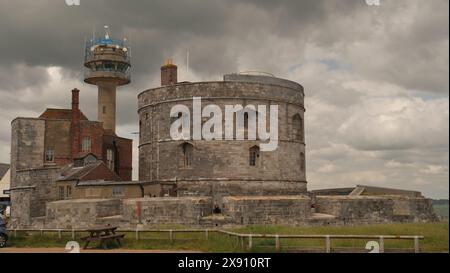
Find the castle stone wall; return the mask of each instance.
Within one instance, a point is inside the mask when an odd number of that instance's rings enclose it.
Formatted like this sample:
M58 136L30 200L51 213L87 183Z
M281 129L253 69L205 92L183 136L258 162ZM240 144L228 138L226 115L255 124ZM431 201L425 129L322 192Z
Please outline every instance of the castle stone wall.
M300 85L291 83L287 85L263 82L226 81L218 82L184 83L152 89L142 92L139 97L140 134L139 159L140 169L139 180L156 182L170 180L183 181L182 189L178 192L183 196L197 192L209 192L211 183L219 182L224 187L231 186L225 190L231 195L251 194L251 192L242 193L233 189L245 189L245 186L237 187L232 183L221 183L225 181L233 181L244 184L249 181L269 182L261 185L269 185L274 181L282 182L279 186L281 192L285 182L296 182L305 184L287 194L298 194L298 190L306 187L304 127L304 96L303 89ZM171 124L170 111L173 106L180 104L187 106L190 110L192 120L193 111L192 102L193 97L202 97L202 107L212 104L219 106L224 114L225 105L265 105L268 111L270 105L278 105L278 123L279 127L278 150L271 152L260 152L256 166L249 166L249 150L256 145L260 145L262 141L252 141L248 140L238 141L215 140L209 141L197 140L188 142L193 146L191 166L184 166L183 150L182 146L186 141L175 141L170 138L170 130ZM296 137L294 125L294 118L297 114L301 118L301 137ZM192 190L186 189L192 181ZM224 132L225 124L224 119L222 128ZM202 122L206 122L209 118L204 118ZM201 188L204 183L205 189Z
M211 198L205 197L194 197L174 198L170 197L168 198L147 198L123 200L123 217L125 221L131 225L143 224L144 225L174 224L185 225L197 225L202 217L211 214L212 208L212 203Z
M58 194L56 185L56 181L59 176L60 168L56 167L50 167L52 168L33 169L16 171L15 182L16 188L12 188L11 193L11 201L13 205L11 209L11 219L12 225L26 227L32 224L32 218L41 217L45 216L46 210L46 203L54 201L58 199Z
M276 181L258 181L241 179L237 181L222 181L218 180L196 181L177 181L177 192L179 197L190 196L211 196L214 203L221 204L223 203L223 198L229 196L248 196L252 195L261 196L267 196L300 195L306 192L306 183L302 182Z
M334 216L345 223L370 223L393 222L420 222L433 221L437 220L431 204L431 200L424 198L414 198L395 196L316 196L316 212L320 213L329 214Z
M231 217L233 224L240 225L263 224L296 224L305 223L310 216L311 211L310 200L308 197L302 196L236 196L232 197L224 197L224 206L222 212L227 216Z
M21 185L17 182L15 178L17 170L36 168L42 168L44 164L45 133L46 125L45 120L41 119L32 119L18 118L12 121L11 128L12 129L11 136L11 188L20 187Z
M121 214L121 205L122 201L118 199L81 199L77 200L68 200L52 202L47 204L47 209L45 221L45 228L61 228L66 229L75 228L82 229L91 228L96 225L100 225L102 218L119 215Z

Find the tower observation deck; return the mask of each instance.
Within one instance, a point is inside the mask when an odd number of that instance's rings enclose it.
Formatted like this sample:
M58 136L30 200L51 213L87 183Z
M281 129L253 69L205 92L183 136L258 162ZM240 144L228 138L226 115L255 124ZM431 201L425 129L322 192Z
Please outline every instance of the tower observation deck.
M109 130L115 133L116 121L116 90L117 86L122 86L130 83L131 79L130 68L131 68L130 55L130 49L126 43L126 39L118 40L111 38L107 26L105 26L106 33L104 38L98 39L94 38L86 42L84 65L85 69L84 74L84 80L86 83L98 86L98 120L103 123L104 129Z

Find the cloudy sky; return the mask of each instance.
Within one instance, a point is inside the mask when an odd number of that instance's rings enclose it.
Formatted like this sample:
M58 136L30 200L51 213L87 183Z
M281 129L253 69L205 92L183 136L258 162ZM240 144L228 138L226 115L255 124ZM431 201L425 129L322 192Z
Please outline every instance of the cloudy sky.
M363 184L420 190L429 197L448 198L449 160L449 0L381 0L381 6L368 6L365 0L326 1L318 0L253 0L160 0L156 1L128 0L81 0L81 6L67 6L64 0L0 0L0 162L9 162L10 146L10 121L17 116L36 117L47 107L70 107L70 89L81 88L81 108L90 119L96 119L96 88L82 82L83 41L92 35L93 28L99 36L104 25L110 25L113 36L131 40L133 56L133 83L118 91L118 134L138 140L131 133L138 131L136 107L138 92L159 85L159 68L166 57L172 57L179 66L180 80L220 80L225 73L252 70L264 71L299 82L305 87L306 97L307 170L310 189L351 186ZM190 73L185 73L186 51L190 51ZM137 147L134 167L137 172Z

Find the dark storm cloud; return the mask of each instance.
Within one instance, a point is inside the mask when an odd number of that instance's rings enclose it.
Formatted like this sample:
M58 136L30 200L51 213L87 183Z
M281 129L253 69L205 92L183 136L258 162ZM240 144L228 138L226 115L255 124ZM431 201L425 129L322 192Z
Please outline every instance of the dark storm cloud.
M12 64L8 66L0 66L0 82L1 86L0 91L1 93L3 88L3 90L14 90L26 88L32 86L37 89L38 89L49 80L49 76L45 67L39 66L30 67L23 64Z
M226 49L230 43L239 40L244 44L249 36L257 45L269 33L284 37L306 35L306 29L316 25L327 18L330 5L325 1L221 1L217 0L199 1L170 1L170 5L165 1L125 1L113 0L81 1L80 7L67 7L62 0L31 1L27 0L10 1L2 0L0 12L0 37L7 38L0 43L0 65L4 66L19 62L23 62L30 66L60 66L76 71L81 69L84 38L90 37L94 26L98 35L103 35L103 25L110 25L113 33L116 37L127 36L131 39L135 57L133 65L137 77L156 73L162 60L184 46L198 60L192 67L200 73L220 74L237 68L236 59L239 52L229 53ZM335 5L347 13L352 10L349 4Z

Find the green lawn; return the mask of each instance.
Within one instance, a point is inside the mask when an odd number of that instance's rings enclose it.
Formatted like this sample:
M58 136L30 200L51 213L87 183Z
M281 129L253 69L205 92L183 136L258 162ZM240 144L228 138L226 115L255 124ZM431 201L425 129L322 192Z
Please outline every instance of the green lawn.
M231 231L242 233L275 234L341 234L364 235L421 235L426 237L421 243L422 252L449 252L448 242L449 232L448 222L444 223L416 224L391 224L360 226L348 226L338 227L330 226L308 227L268 226L253 226L242 228L231 229ZM173 243L169 239L167 233L142 233L138 242L135 238L135 233L129 232L124 242L124 248L133 249L188 250L207 252L240 252L249 251L242 249L239 241L233 237L218 233L209 232L209 240L206 240L204 233L192 234L175 233ZM63 238L59 239L56 234L41 237L39 233L33 234L24 234L18 233L15 239L12 233L8 246L13 247L64 247L67 241L71 241L71 234L63 234ZM300 239L291 240L281 239L281 252L302 248L324 248L324 240ZM275 252L275 239L253 239L253 252ZM368 241L358 240L333 240L332 247L338 248L346 247L363 249ZM384 248L413 248L413 241L386 240ZM77 234L78 239L86 234Z

